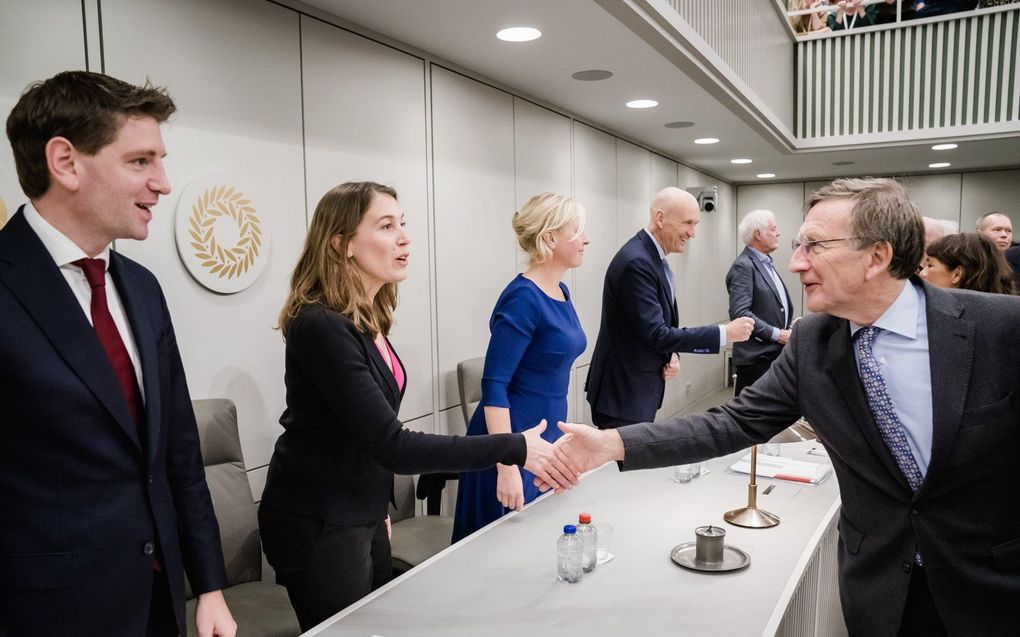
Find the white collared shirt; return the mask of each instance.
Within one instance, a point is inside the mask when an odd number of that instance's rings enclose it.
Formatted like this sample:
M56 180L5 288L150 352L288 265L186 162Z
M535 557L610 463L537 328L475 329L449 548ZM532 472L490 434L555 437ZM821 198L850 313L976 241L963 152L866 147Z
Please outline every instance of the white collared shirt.
M905 432L908 444L922 475L926 475L931 456L933 437L933 409L926 302L922 289L907 281L896 300L873 325L881 329L875 338L872 350L886 385L887 392ZM851 336L864 326L850 322Z
M87 320L92 324L91 307L92 290L81 268L71 263L79 259L88 258L87 254L69 238L44 219L30 202L24 206L23 212L26 221L39 238L64 277L78 301ZM107 304L111 315L126 348L133 366L140 391L144 401L144 387L138 350L118 292L109 272L111 246L108 246L94 258L104 259L106 267L106 288Z

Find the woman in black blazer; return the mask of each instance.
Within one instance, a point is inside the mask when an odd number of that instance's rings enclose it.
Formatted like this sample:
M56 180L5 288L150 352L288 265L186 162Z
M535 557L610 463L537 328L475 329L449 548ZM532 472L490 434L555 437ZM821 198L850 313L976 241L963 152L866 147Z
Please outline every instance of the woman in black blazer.
M404 368L387 338L396 304L396 284L406 278L409 238L403 227L403 216L392 188L369 182L351 182L334 188L320 200L310 227L303 252L293 274L290 293L279 320L286 342L285 377L287 407L280 420L285 430L275 446L258 515L267 558L287 590L304 632L389 580L391 574L388 509L394 473L479 470L499 463L522 465L555 488L569 488L579 477L561 452L540 438L545 422L521 434L466 437L432 435L405 430L397 417L405 383Z

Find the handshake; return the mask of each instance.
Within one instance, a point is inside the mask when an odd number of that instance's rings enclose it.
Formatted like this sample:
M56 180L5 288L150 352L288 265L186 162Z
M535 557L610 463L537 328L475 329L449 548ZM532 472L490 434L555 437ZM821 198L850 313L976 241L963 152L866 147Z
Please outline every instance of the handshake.
M559 422L558 427L565 433L553 444L540 437L548 425L543 419L538 425L523 432L527 445L527 457L523 467L535 475L534 484L542 491L553 490L556 494L573 487L583 473L600 466L611 460L623 460L624 451L622 440L615 429L601 431L588 425Z

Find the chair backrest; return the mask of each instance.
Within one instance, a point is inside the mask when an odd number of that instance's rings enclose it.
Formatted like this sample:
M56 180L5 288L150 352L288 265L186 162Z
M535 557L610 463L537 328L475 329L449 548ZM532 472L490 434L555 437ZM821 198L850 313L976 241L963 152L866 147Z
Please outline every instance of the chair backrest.
M393 499L389 505L389 513L392 522L396 522L406 519L415 517L416 513L415 490L414 476L408 475L394 474Z
M228 586L260 580L262 575L262 558L257 517L257 508L254 502L244 463L239 437L235 404L227 399L206 399L192 401L197 422L204 467L216 517L219 524L227 575Z
M458 362L457 369L458 386L461 402L461 407L464 417L465 429L469 423L482 398L481 382L484 366L484 357L479 357ZM452 431L449 433L465 433Z

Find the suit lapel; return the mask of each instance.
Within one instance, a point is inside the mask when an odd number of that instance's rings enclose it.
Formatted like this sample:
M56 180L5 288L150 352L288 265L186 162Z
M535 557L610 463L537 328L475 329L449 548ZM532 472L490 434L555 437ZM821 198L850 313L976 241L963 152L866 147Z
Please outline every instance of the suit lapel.
M66 281L42 243L19 211L4 230L0 253L10 255L10 265L0 273L0 282L10 290L37 324L69 367L107 410L136 446L141 448L137 430L115 373L91 325Z
M159 386L159 365L157 347L158 335L145 309L145 301L140 283L125 265L124 258L116 252L111 251L110 273L117 290L133 335L136 347L139 354L144 388L144 429L146 433L147 453L150 466L154 459L161 433L160 428L161 398Z
M374 375L378 378L382 379L390 401L392 405L398 405L399 401L400 393L397 387L394 375L384 361L381 353L372 338L366 335L362 335L366 343L369 356L370 365L374 368Z
M829 341L830 362L827 370L847 404L852 418L880 461L899 484L909 492L910 488L881 435L871 413L857 367L849 327L846 320L839 319Z
M783 297L782 295L786 293L785 286L782 292L777 289L775 282L769 269L765 266L749 248L745 248L744 252L761 275L763 279L772 291L780 308L783 308ZM792 308L792 304L789 306Z
M957 437L970 381L974 355L974 343L975 327L973 322L961 319L963 306L950 295L929 285L924 285L927 319L933 407L933 445L927 476L921 488L922 493L928 484L932 483L931 476L938 473L949 455Z
M670 287L659 253L653 241L645 230L640 230L635 237L642 245L656 273L659 284L659 295L661 300L665 301L664 306L667 310L670 325L675 327L679 325L678 309L675 297L671 298Z

